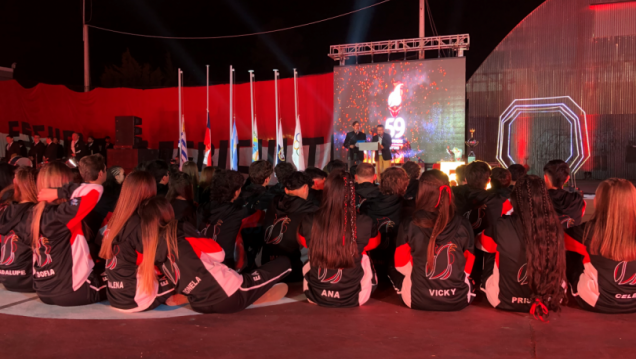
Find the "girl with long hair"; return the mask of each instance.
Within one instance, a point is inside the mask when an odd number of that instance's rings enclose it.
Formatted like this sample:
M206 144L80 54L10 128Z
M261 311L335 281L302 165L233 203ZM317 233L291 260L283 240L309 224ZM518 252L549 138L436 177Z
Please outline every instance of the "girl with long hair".
M52 162L41 168L37 178L38 197L39 203L33 207L30 228L31 245L34 252L33 271L34 287L41 301L47 304L66 306L86 305L105 299L105 291L100 274L93 271L95 264L90 254L89 247L84 231L83 219L91 212L99 200L103 190L102 185L85 183L81 184L73 183L73 175L70 169L62 163Z
M511 194L511 202L514 212L509 216L498 217L500 212L487 211L490 225L477 240L477 248L485 251L481 288L486 294L488 300L493 307L512 311L529 312L542 321L547 319L550 311L560 311L560 306L566 299L565 285L566 273L565 251L562 228L553 207L544 182L540 177L533 175L520 178Z
M409 308L424 310L447 311L461 310L470 304L475 297L474 290L470 276L474 259L473 251L474 238L471 226L467 219L456 213L451 189L446 181L442 181L433 171L427 171L420 177L415 210L412 216L405 219L399 228L396 244L397 248L394 255L396 271L390 271L390 277L398 293Z
M7 290L19 292L34 292L33 285L33 255L27 222L32 208L37 202L36 171L27 167L19 167L16 172L13 181L13 196L8 202L0 206L0 281Z
M568 252L567 273L572 293L579 305L588 310L605 313L636 313L636 189L630 181L623 179L611 178L602 182L596 190L594 215L591 220L580 226L567 229L565 236L565 245Z
M196 163L191 161L188 161L183 164L182 172L188 175L192 186L193 192L193 197L195 201L198 199L198 195L200 190L199 187L199 172L198 167Z
M103 238L99 256L107 261L105 273L108 280L107 296L112 307L127 312L137 312L152 309L166 302L173 293L174 288L165 279L157 280L155 273L155 264L163 262L170 251L174 246L165 241L160 241L157 234L157 226L143 226L140 214L140 208L145 201L156 196L157 188L155 179L148 171L134 171L124 180L119 200L103 234ZM174 217L174 213L163 213L162 218ZM173 233L176 227L173 222L169 228Z
M367 302L377 283L377 279L370 262L367 252L378 246L380 238L376 222L364 214L356 214L356 195L353 176L343 171L334 171L325 183L322 205L315 214L309 214L304 217L299 230L298 240L301 245L308 248L309 259L303 269L305 294L310 302L327 307L347 307L360 306Z
M198 184L199 188L198 196L197 198L197 202L199 206L203 206L207 204L210 200L210 185L212 181L212 177L214 176L215 172L215 167L207 166L202 169Z
M173 207L176 219L182 221L188 221L196 226L196 213L197 207L194 202L194 195L193 188L190 176L187 173L179 172L170 178L170 188L165 198L170 202Z
M153 236L158 237L161 248L166 242L167 249L164 263L158 266L172 284L176 285L176 291L186 296L193 310L202 313L232 313L240 311L252 304L280 300L287 292L287 287L284 283L276 284L292 271L289 258L282 257L242 275L223 264L225 253L217 242L201 236L194 226L186 222L177 222L171 206L167 200L162 198L152 198L141 205L139 211L141 226L149 232L154 230Z

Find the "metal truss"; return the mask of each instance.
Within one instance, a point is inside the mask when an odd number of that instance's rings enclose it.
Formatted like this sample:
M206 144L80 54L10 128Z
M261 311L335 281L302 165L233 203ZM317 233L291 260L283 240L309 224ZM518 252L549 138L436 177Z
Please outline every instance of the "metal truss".
M469 34L441 36L385 41L357 43L353 44L334 45L330 46L330 52L328 56L335 61L339 61L341 66L345 64L345 60L351 57L385 54L414 52L418 52L428 50L435 50L452 49L457 51L458 57L462 57L464 51L469 49L470 43L470 39Z

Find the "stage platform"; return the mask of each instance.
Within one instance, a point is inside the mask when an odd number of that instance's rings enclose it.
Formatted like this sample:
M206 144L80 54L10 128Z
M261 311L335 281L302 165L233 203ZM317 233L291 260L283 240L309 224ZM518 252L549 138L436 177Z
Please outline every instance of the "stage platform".
M371 300L363 307L343 309L322 308L304 301L300 283L290 286L291 299L229 315L197 315L187 307L165 308L146 313L124 315L101 303L81 308L59 308L45 305L36 299L7 302L8 296L4 289L0 289L0 319L4 329L0 333L1 358L319 358L604 358L631 357L636 350L636 344L631 336L636 320L636 315L604 315L582 311L572 301L561 313L551 315L549 323L542 323L526 313L513 313L493 309L480 294L475 304L459 312L427 312L408 309L388 283L383 282L374 293ZM73 319L62 319L59 314L74 311L83 314ZM166 314L180 312L177 317Z

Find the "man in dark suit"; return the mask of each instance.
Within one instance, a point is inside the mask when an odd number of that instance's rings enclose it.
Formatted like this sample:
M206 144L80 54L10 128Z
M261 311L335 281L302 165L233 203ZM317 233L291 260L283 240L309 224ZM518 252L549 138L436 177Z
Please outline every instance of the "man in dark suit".
M86 155L91 155L100 153L100 151L99 146L95 143L93 138L92 136L88 136L86 145L87 153Z
M384 132L384 126L380 124L377 127L377 134L373 137L372 142L378 142L378 149L375 154L375 158L377 174L378 181L380 181L381 175L383 171L391 166L391 162L392 156L390 148L392 144L392 139L389 134Z
M360 141L366 142L366 135L360 131L360 125L358 121L353 121L353 131L348 132L343 143L344 148L348 149L348 158L349 170L354 166L356 166L364 161L364 152L359 150L355 145Z
M14 154L20 155L20 147L18 143L14 142L14 140L12 136L8 135L6 137L7 144L5 148L5 159L7 162L12 158L10 157Z
M31 161L36 165L44 161L43 159L46 147L40 140L40 136L36 134L33 137L33 142L29 151L28 156Z
M53 138L53 141L56 146L55 145L57 152L57 159L64 159L66 155L64 147L60 142L59 138L55 137L57 138Z
M86 147L84 143L80 138L79 133L72 133L72 139L71 143L69 147L69 156L75 159L78 163L83 157L87 155L87 151Z
M53 143L53 139L49 137L49 138L46 139L47 144L44 153L43 157L45 162L51 162L57 160L58 156L58 146L54 141Z
M102 147L102 156L104 157L105 161L105 163L108 163L107 158L108 153L108 149L113 149L114 147L112 143L110 141L110 137L108 136L107 135L104 139L104 144Z

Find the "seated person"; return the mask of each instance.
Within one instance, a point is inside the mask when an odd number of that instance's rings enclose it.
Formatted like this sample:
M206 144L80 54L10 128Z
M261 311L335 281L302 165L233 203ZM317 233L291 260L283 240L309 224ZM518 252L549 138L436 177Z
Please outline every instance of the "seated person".
M527 168L524 166L520 164L512 164L512 165L508 167L508 169L511 173L511 177L510 190L512 190L517 181L523 176L527 175Z
M296 168L292 163L288 162L280 162L275 166L274 172L278 182L276 185L270 187L269 189L274 197L280 195L285 195L284 185L285 181L286 181L287 177L296 172ZM268 204L267 209L269 206L269 202Z
M393 283L404 302L410 308L424 310L451 311L463 309L471 303L475 296L472 282L469 277L473 266L474 235L467 219L455 214L451 188L428 170L420 178L420 193L413 216L404 220L399 229L395 254L395 267L398 271L390 271Z
M341 170L346 171L347 169L347 164L341 160L337 159L335 159L331 161L322 169L329 175L333 172Z
M250 183L243 188L239 199L250 209L266 210L270 204L274 195L272 191L268 191L267 187L270 181L274 169L271 163L265 160L260 160L251 163L249 167L249 179Z
M476 238L476 248L486 252L480 289L485 292L490 304L495 308L512 311L529 312L542 321L547 319L550 311L559 311L561 303L566 296L565 289L565 247L562 228L556 217L543 180L539 176L530 175L520 178L511 195L511 201L514 211L510 216L502 216L489 210L489 222L493 224L487 228L484 234Z
M421 170L420 166L416 163L411 161L408 161L401 167L405 170L409 177L409 181L407 189L404 198L407 200L413 200L416 198L419 188L419 179Z
M356 204L359 205L366 200L379 196L380 192L377 185L375 183L377 177L373 165L366 163L362 163L358 166L355 177L356 200Z
M558 215L563 228L569 228L575 226L580 225L585 212L586 204L582 195L577 191L567 191L563 189L563 185L570 180L570 169L566 162L559 160L553 160L544 165L544 179L555 210Z
M451 186L456 186L465 185L467 184L466 177L466 169L467 165L460 165L455 169L456 179L455 183L453 185L451 182Z
M317 211L318 207L306 199L312 182L311 178L303 172L296 172L286 178L285 187L285 195L274 199L266 214L264 224L265 231L263 251L261 263L267 263L283 255L291 259L292 273L286 278L286 282L297 282L303 279L301 256L301 249L297 240L298 226L306 215Z
M170 177L169 188L166 198L172 206L176 220L181 221L189 222L196 227L196 215L197 207L194 201L194 194L191 176L183 172L177 172L174 176Z
M491 203L496 204L496 208L488 209L489 210L499 211L502 215L507 214L511 214L512 208L509 199L513 187L510 187L511 179L511 174L509 170L499 167L494 167L492 171L490 179L491 187L492 188L487 191L493 195Z
M491 195L486 191L486 187L490 180L491 170L490 166L485 162L477 160L467 165L465 171L467 184L452 187L457 213L469 219L474 230L475 235L482 232L485 227L485 215L486 203Z
M309 190L309 194L307 200L313 203L317 206L321 205L323 189L324 189L324 183L327 177L327 173L317 168L313 167L308 167L305 171L312 179L312 184Z
M636 188L629 180L612 178L602 182L596 190L594 215L591 220L582 225L567 229L565 236L565 247L567 251L567 276L573 296L579 305L586 310L603 313L636 313L636 230L634 226L636 222Z

